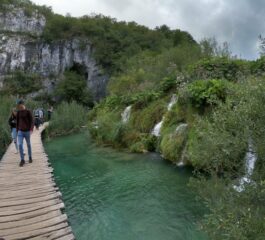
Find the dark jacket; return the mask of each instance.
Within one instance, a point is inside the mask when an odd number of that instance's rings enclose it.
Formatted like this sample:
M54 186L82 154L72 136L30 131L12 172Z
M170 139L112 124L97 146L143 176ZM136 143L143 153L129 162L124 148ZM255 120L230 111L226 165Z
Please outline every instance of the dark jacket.
M33 119L32 114L29 110L25 109L17 112L17 126L16 124L17 131L32 131L33 129Z
M16 128L16 116L15 116L12 114L9 119L8 121L9 125L11 128L11 129Z

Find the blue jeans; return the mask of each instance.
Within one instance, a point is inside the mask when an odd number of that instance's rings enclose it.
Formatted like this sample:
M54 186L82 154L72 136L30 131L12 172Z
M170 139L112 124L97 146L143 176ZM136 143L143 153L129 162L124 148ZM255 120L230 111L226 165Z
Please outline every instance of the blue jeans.
M22 131L18 131L18 144L20 155L21 161L24 161L24 155L23 142L24 138L25 138L27 145L28 150L28 154L29 158L32 158L32 152L30 138L30 131L25 131L27 132Z
M11 134L13 142L14 142L16 149L17 150L18 150L17 139L17 132L16 128L12 128Z

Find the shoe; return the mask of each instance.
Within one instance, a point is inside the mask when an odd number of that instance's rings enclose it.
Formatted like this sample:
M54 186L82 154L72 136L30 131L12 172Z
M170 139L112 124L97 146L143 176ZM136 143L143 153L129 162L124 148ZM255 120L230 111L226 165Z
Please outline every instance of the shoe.
M29 158L29 163L32 163L33 162L32 158Z
M25 163L24 159L23 161L22 159L19 165L21 167L23 167Z
M13 152L16 154L18 154L18 151Z

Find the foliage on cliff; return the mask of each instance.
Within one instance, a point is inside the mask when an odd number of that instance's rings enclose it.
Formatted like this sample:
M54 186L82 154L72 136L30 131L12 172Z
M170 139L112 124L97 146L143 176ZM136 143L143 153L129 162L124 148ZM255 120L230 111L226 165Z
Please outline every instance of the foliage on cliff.
M44 38L48 41L66 39L78 36L88 38L91 42L95 50L94 55L101 66L110 73L119 72L124 70L124 64L128 59L130 57L145 50L148 50L157 53L161 52L163 49L178 46L184 43L188 43L196 45L196 43L188 32L177 30L171 30L166 26L159 27L154 30L149 29L134 22L120 22L113 18L101 15L94 15L84 16L80 18L74 18L70 16L63 16L54 14L47 19L47 24L44 33Z
M12 10L14 6L16 7L23 8L25 13L27 16L31 16L33 12L37 11L38 12L46 17L48 17L52 15L52 8L44 5L42 6L37 5L32 2L29 0L1 0L0 3L0 11L12 11Z

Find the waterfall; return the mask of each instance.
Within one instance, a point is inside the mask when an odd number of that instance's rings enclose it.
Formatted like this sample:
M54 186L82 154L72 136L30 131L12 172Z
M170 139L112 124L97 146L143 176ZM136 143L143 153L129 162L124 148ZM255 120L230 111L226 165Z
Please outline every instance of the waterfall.
M245 183L250 183L251 181L251 176L253 173L255 166L255 164L257 160L257 155L255 151L254 150L253 143L251 139L250 138L248 145L248 150L245 157L245 166L246 172L245 176L240 179L239 181L239 185L237 186L235 185L233 186L236 191L241 192L245 189L244 188Z
M161 136L160 135L161 130L164 120L165 117L163 117L162 121L161 121L155 125L154 130L153 128L152 135L153 135L157 137Z
M183 123L179 125L176 129L176 134L181 134L182 133L187 129L188 125L189 124Z
M94 129L98 129L99 128L98 123L99 122L96 121L92 122L92 126Z
M178 95L174 94L171 99L170 103L168 104L168 108L167 108L168 110L169 112L176 103L177 101L177 96Z
M155 125L154 129L153 129L151 134L157 137L159 137L161 132L161 128L162 128L165 117L163 117L161 121ZM169 112L172 108L177 102L177 98L176 94L174 94L171 99L167 107L167 109Z
M187 129L188 125L189 124L183 123L179 125L176 129L176 134L181 134ZM181 158L178 164L176 165L179 167L181 167L185 165L184 160L185 153L187 149L187 144L186 144L181 154Z
M122 114L121 115L123 124L124 123L128 123L129 119L130 119L131 111L132 106L130 106L126 107L126 108Z

